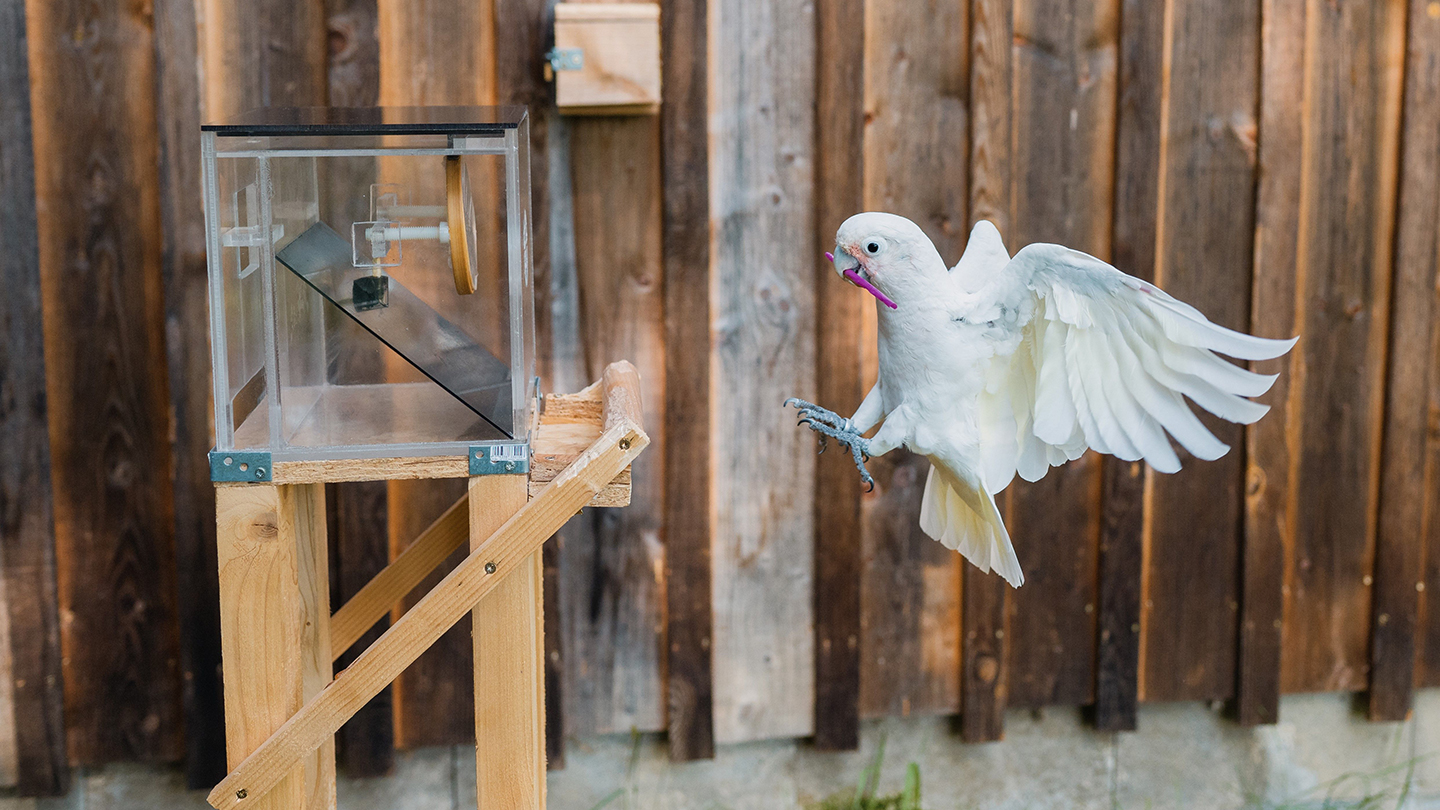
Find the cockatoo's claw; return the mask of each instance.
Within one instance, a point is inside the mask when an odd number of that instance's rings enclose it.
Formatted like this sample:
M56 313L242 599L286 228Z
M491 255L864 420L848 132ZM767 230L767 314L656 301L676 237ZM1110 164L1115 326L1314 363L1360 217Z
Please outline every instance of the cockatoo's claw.
M865 462L870 460L868 449L870 441L862 436L854 427L851 421L815 404L796 398L786 399L785 406L794 405L800 412L801 417L796 426L807 426L818 434L820 448L819 452L823 453L827 446L826 437L835 439L849 449L860 474L862 482L867 486L867 492L873 491L875 486L873 478L865 467Z

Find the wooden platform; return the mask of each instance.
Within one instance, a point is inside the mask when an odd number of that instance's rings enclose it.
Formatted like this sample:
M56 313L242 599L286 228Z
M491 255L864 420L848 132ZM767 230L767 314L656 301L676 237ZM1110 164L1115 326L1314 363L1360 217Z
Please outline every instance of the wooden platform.
M577 393L546 395L531 444L532 453L528 494L532 498L580 455L602 433L602 385L598 382ZM449 478L464 478L469 476L468 459L463 455L430 456L312 461L275 461L271 484L283 485L361 481ZM627 506L630 502L631 486L630 471L628 467L597 494L589 505L609 507ZM220 486L249 486L245 484L216 484Z

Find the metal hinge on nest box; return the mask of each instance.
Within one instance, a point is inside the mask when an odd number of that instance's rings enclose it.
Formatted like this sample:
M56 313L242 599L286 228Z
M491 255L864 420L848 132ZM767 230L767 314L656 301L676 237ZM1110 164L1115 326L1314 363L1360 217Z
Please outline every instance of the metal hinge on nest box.
M469 449L468 458L469 472L470 476L485 475L513 475L528 474L530 455L528 444L521 442L500 444L472 445Z
M562 71L579 71L584 69L584 51L579 48L560 48L556 47L548 51L544 56L547 62L546 73L546 81L552 81L554 73Z
M224 451L212 450L209 454L209 460L212 482L240 482L245 483L270 482L272 478L271 454L267 451Z

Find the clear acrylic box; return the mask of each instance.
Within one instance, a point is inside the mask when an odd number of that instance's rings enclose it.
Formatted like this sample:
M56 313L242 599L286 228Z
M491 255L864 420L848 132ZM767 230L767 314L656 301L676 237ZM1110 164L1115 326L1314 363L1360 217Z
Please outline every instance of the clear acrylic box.
M465 455L472 445L528 443L538 394L534 355L528 121L524 107L265 109L201 127L217 451L267 451L276 462Z

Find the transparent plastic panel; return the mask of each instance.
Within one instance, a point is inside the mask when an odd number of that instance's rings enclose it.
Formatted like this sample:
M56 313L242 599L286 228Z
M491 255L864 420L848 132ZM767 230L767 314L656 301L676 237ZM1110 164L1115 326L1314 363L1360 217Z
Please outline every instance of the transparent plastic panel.
M268 446L268 398L271 386L266 377L266 357L264 289L262 281L263 245L266 232L263 222L261 184L257 159L226 159L215 162L207 188L212 203L207 206L212 322L220 325L214 338L217 446L223 449L255 448ZM237 428L248 420L267 429L259 435L237 433Z
M383 343L405 362L472 412L465 422L479 417L493 429L491 438L508 438L513 435L510 408L510 366L489 352L468 332L439 314L394 278L373 275L369 270L351 265L351 245L325 223L317 223L277 255L278 262L363 328L368 335L359 339ZM324 427L321 432L333 442L344 435L340 427ZM368 434L343 443L368 445ZM338 330L330 333L333 341L346 339ZM304 444L291 432L290 444Z
M383 117L380 130L360 132L335 125L334 111L299 111L300 131L286 121L206 128L204 147L216 388L217 446L223 449L267 449L285 459L362 458L463 452L466 444L527 439L535 400L528 134L523 108L489 128L473 124L484 116L471 110L469 123L448 123L434 110L399 112L400 130L392 127L392 112L341 111L338 119Z
M316 402L316 395L327 381L324 304L301 280L278 264L272 264L274 276L279 392L271 412L272 420L278 411L279 419L272 426L272 440L276 446L291 444L301 424L307 421ZM309 157L267 157L260 158L263 175L268 173L274 233L273 256L280 256L319 221L317 159Z

